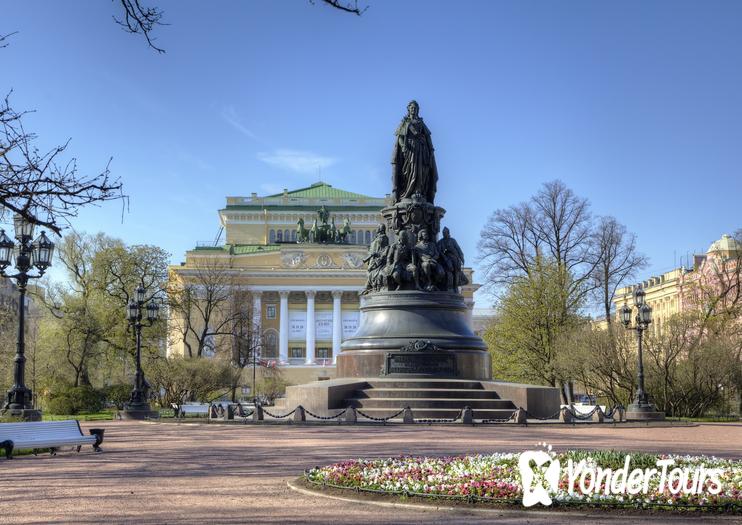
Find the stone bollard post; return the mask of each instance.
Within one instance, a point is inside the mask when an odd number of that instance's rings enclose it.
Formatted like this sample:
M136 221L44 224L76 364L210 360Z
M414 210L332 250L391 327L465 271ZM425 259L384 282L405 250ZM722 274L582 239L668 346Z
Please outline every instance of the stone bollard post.
M344 416L344 419L346 423L350 423L354 424L357 423L357 415L355 407L348 407Z
M512 421L516 424L527 424L527 416L526 411L522 408L519 407L515 412Z
M462 424L471 425L473 425L473 413L472 409L468 406L465 406L462 412L462 415L461 420Z
M405 407L403 415L403 423L408 424L412 424L414 423L414 419L412 411L410 407Z
M597 406L594 412L591 417L591 421L593 422L602 423L604 422L604 413L600 407L601 406Z
M293 416L293 421L298 422L302 422L306 421L306 417L305 410L303 406L299 405L296 409Z
M560 422L567 423L574 423L574 418L569 408L570 407L565 407L561 409L559 418Z
M230 420L234 420L234 406L230 404L226 406L228 407L224 413L224 419L225 421Z
M252 415L253 421L263 421L264 419L264 415L262 407L262 405L258 404L257 406L256 404Z

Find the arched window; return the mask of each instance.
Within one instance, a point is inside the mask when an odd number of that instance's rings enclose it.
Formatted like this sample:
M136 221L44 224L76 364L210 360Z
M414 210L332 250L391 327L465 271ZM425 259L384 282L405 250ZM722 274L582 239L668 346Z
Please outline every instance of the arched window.
M292 230L290 234L291 243L296 241L296 231L294 230Z
M283 237L285 242L289 242L290 238L290 232L287 228L285 231L284 229L284 233Z
M280 230L279 229L276 233L276 242L280 243L281 242L283 241L283 232Z
M276 242L276 235L275 230L271 229L269 233L269 243L273 244L274 243Z
M367 230L365 233L365 244L370 245L371 243L371 231Z

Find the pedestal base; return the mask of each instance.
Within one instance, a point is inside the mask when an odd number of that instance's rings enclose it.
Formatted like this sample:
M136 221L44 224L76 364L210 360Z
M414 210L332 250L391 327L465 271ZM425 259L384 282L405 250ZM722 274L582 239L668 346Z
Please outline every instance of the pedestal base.
M25 421L42 421L42 413L40 410L30 409L8 409L4 415L15 418L19 418Z
M120 414L123 419L140 420L154 418L159 416L159 411L152 411L148 403L133 403L131 404L126 404Z
M472 332L468 319L468 311L461 295L450 292L402 291L373 292L365 296L360 308L362 313L361 324L357 332L342 344L342 350L337 359L337 378L359 378L380 377L491 380L491 357L483 340Z
M665 419L665 413L657 411L655 406L650 404L630 404L626 410L625 417L627 421L661 421Z

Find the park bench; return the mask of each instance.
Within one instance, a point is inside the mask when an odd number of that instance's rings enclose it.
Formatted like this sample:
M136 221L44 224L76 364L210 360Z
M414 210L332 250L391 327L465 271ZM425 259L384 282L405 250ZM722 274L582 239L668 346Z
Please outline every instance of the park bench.
M186 417L190 415L207 417L209 414L209 405L205 404L184 404L178 405L172 404L176 417Z
M13 449L32 449L35 453L40 449L50 449L51 454L55 455L58 448L65 446L76 447L78 453L84 444L91 444L96 452L101 452L100 445L103 440L103 429L91 429L89 437L84 435L77 420L60 421L23 422L17 423L0 423L0 448L4 448L8 459L12 458Z

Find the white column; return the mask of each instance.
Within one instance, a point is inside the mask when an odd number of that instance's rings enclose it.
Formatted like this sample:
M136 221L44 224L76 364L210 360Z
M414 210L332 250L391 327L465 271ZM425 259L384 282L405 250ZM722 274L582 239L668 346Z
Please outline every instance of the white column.
M469 326L472 330L474 327L473 316L473 312L474 306L475 304L473 300L466 300L465 303L467 307L467 314L466 319Z
M279 341L279 359L282 363L288 361L289 315L288 300L290 291L279 291L280 300L279 321L280 326Z
M332 291L333 303L333 321L332 342L333 364L336 364L337 357L340 352L340 348L342 340L342 305L341 300L343 291Z
M316 327L315 322L315 291L306 291L307 303L306 328L306 364L313 364L315 360L315 331Z
M252 294L253 299L252 310L252 318L251 322L252 326L250 330L253 338L253 348L256 348L260 343L260 339L262 335L262 303L261 301L262 291L253 291Z

